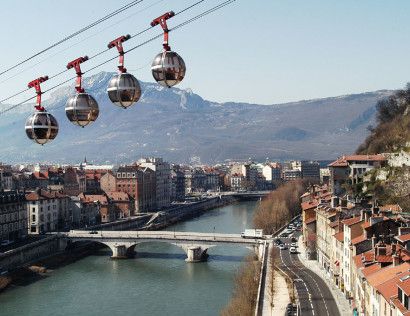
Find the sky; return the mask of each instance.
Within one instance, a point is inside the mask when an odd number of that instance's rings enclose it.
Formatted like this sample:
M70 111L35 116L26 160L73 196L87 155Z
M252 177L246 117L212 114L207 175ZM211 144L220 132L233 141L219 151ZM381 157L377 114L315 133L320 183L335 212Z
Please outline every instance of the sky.
M410 50L408 14L410 10L410 0L383 1L379 0L238 0L232 4L185 27L170 33L170 47L184 58L187 68L186 77L178 87L192 90L206 99L219 102L231 101L264 104L272 104L387 89L403 88L410 77ZM35 53L126 4L132 0L89 0L85 1L73 0L14 0L3 2L0 14L2 26L0 33L2 41L0 53L0 71ZM104 49L109 41L123 34L134 34L148 27L151 19L171 10L176 12L196 2L196 0L144 0L139 4L73 39L43 54L15 70L0 76L0 100L24 89L29 81L43 75L52 75L64 69L68 61L83 55L91 56ZM158 39L125 56L125 66L141 81L153 81L149 66L153 58L162 48L162 39ZM194 8L168 21L169 28L223 1L224 0L206 0ZM158 26L143 35L124 43L126 50L161 32ZM117 54L113 50L83 64L83 71ZM73 76L73 70L43 84L46 89ZM117 60L115 60L91 72L116 71ZM6 102L11 104L20 102L33 95L35 91L30 91Z

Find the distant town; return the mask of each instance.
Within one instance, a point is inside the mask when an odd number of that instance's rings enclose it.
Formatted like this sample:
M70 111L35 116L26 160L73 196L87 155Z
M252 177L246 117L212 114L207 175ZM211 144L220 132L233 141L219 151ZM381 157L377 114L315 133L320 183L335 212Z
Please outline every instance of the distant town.
M94 225L126 219L137 214L164 211L175 205L228 191L233 192L258 191L272 190L283 181L291 181L297 179L309 179L314 183L328 183L330 175L326 162L310 161L266 162L262 163L250 162L233 162L211 166L194 166L171 164L160 158L144 158L128 165L95 165L87 162L86 157L83 162L75 165L50 165L38 164L0 165L0 236L3 247L28 236L66 230L86 228Z

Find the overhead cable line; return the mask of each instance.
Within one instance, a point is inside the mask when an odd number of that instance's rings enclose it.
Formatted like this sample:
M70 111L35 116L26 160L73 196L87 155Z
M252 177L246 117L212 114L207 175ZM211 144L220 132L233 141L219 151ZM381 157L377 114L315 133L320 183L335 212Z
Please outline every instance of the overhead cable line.
M28 91L29 89L30 88L26 88L7 97L0 100L0 104ZM206 0L200 0L187 7L176 13L175 12L175 16L185 12L205 1ZM153 26L152 26L147 27L147 28L132 35L131 36L130 38L134 38L143 34L153 28ZM99 56L105 53L110 50L107 48L89 57L88 60L90 60ZM53 75L49 76L49 80L55 78L68 71L68 69L65 69L61 71L60 72ZM161 0L150 6L152 6L162 1L163 0ZM67 48L68 49L75 45L73 45ZM67 49L65 49L61 51L65 51Z
M174 31L203 17L220 9L236 1L237 0L227 0L183 22L179 24L174 27L169 29L169 33L170 32ZM126 54L148 44L149 43L163 36L163 32L137 45L124 52ZM36 98L36 96L33 96L23 101L11 106L3 111L0 111L0 116ZM100 63L89 69L83 72L84 74L88 73L93 70L118 58L118 56L115 56ZM77 77L72 77L48 89L43 91L43 94L55 89L71 81ZM65 72L64 70L58 74L54 75L53 77ZM202 0L197 3L203 2Z
M92 23L73 33L58 41L44 49L32 55L12 66L0 72L0 76L14 69L27 62L49 50L61 44L78 35L99 24L138 4L145 0L135 0L112 12Z
M0 81L0 85L12 79L29 70L46 61L53 57L54 57L62 53L75 46L76 46L85 41L100 34L104 31L123 22L128 19L151 8L166 0L159 0L147 6L142 9L135 12L113 23L106 26L94 33L58 51L35 63L4 79ZM26 89L20 92L21 94L29 89ZM4 100L0 100L0 103L6 101ZM8 98L12 98L14 96Z

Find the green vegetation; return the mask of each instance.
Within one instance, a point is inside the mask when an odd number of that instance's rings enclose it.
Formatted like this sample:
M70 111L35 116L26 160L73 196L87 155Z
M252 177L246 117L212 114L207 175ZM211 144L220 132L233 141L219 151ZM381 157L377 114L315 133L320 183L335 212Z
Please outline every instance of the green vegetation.
M396 152L402 150L408 150L410 139L410 82L404 90L399 90L391 96L378 102L377 105L377 127L369 127L370 134L357 150L357 154L374 154L388 152Z
M377 126L370 128L370 134L357 150L359 154L394 153L405 152L410 152L410 84L407 84L406 89L397 91L396 93L386 99L379 101L377 105ZM353 192L359 195L366 195L378 200L381 204L399 204L404 209L410 209L410 167L406 166L399 167L385 166L383 168L371 171L365 184L363 191L359 188L353 188Z

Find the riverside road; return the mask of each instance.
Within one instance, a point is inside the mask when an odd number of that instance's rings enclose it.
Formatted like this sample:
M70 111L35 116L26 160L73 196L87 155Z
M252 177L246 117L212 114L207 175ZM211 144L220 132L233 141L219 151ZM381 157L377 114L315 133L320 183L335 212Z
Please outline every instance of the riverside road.
M291 242L291 238L279 238L287 245L288 249L279 251L279 268L293 280L299 301L300 301L301 315L334 316L339 316L340 314L336 303L329 288L322 278L307 268L301 263L297 254L290 254L289 250ZM298 238L300 233L296 232L293 237Z

